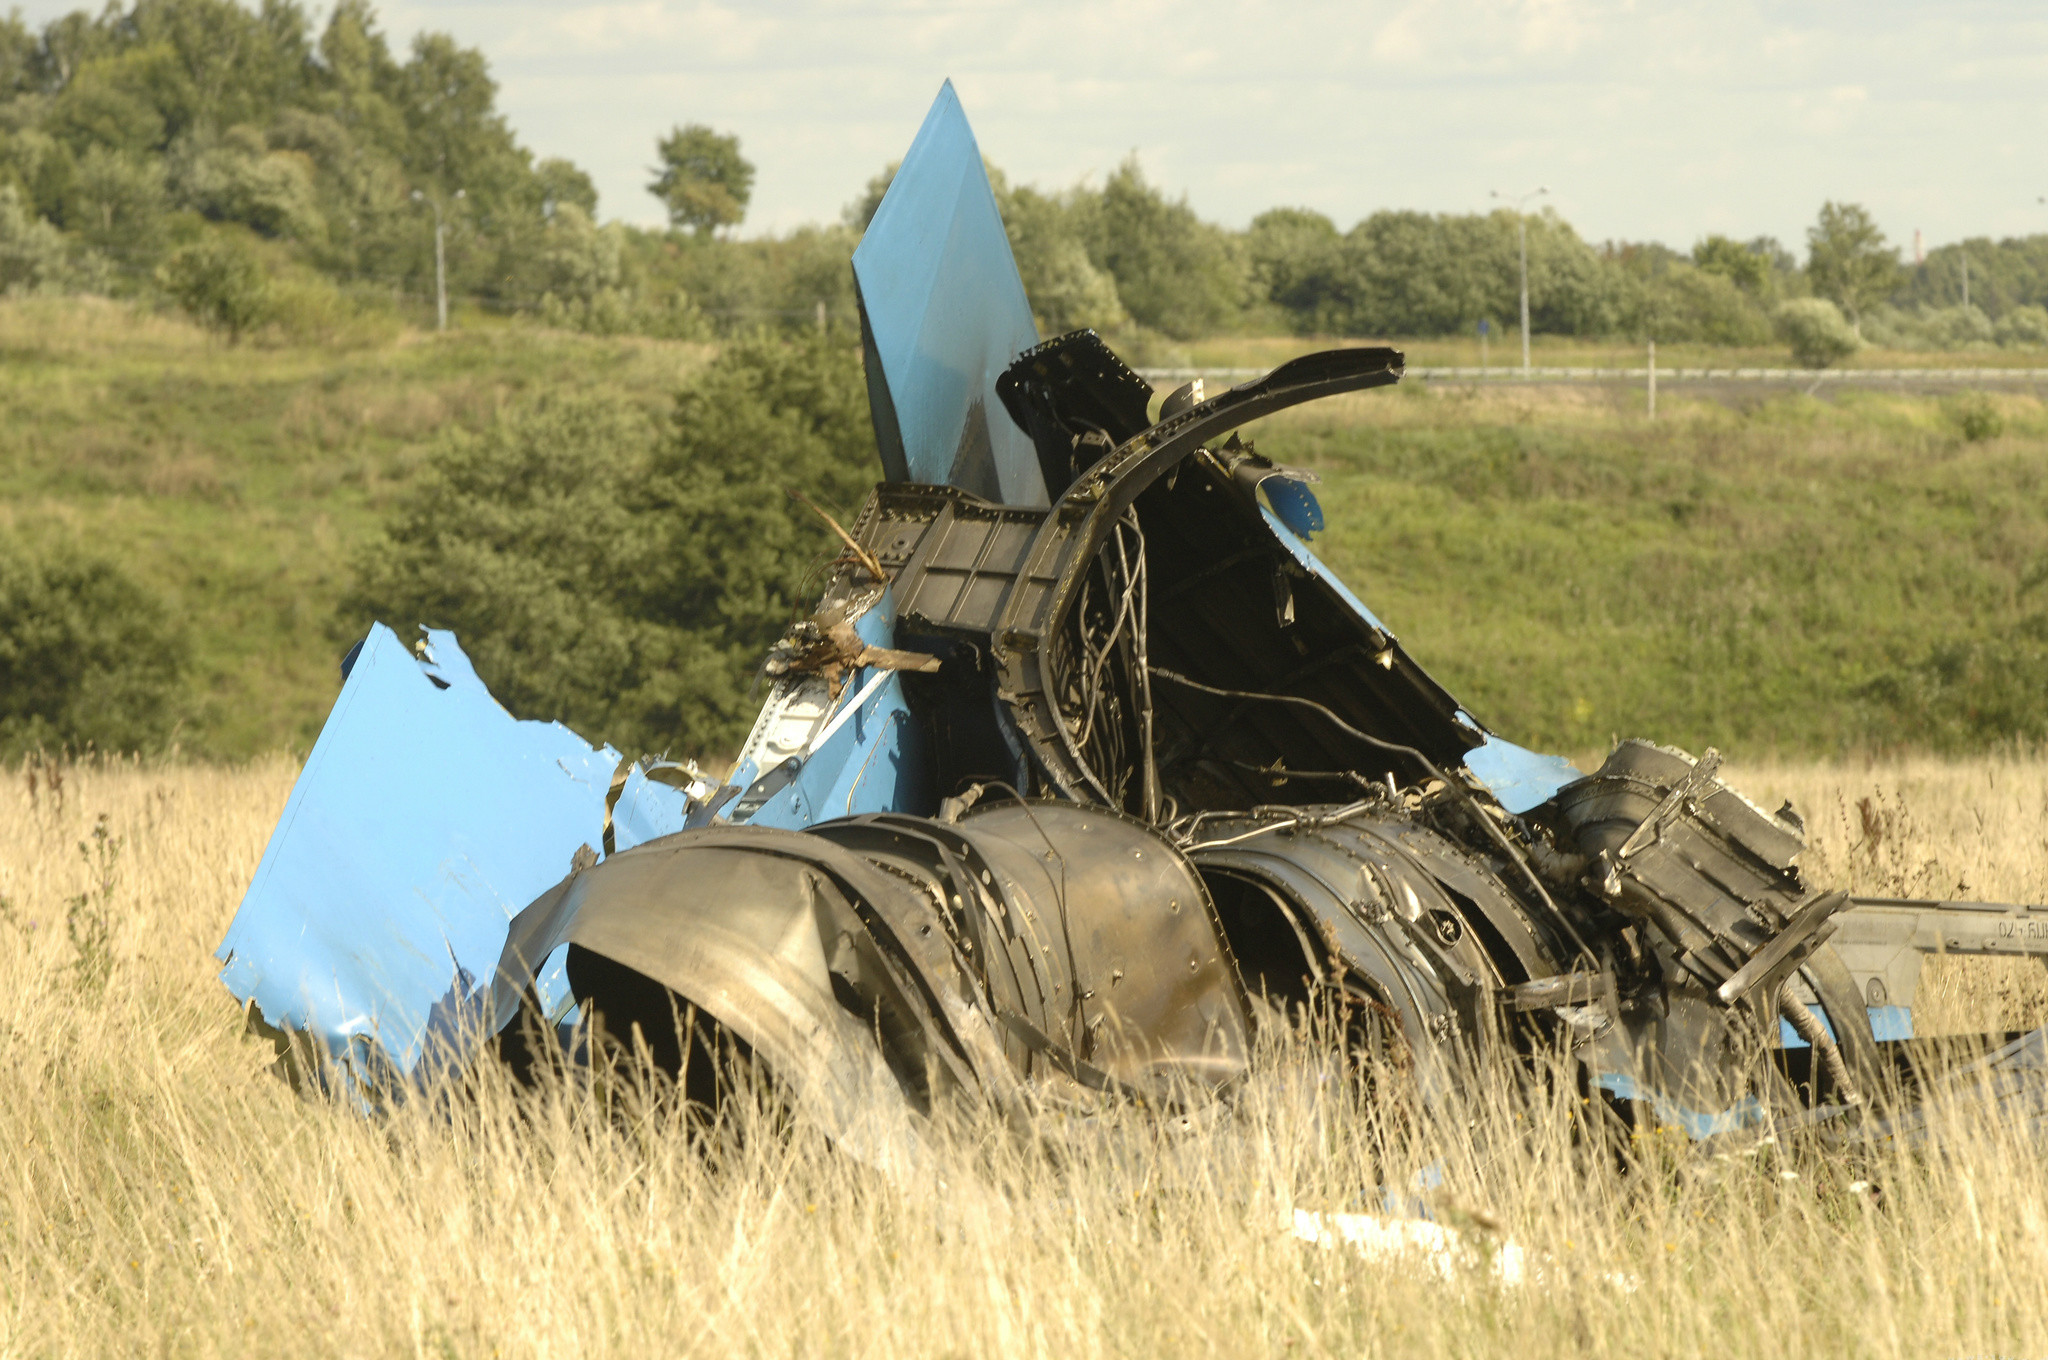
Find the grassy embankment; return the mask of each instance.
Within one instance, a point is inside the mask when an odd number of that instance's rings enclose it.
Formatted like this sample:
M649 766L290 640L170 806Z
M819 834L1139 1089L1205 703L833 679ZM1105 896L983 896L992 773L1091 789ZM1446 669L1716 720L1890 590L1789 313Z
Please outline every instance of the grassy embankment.
M1824 753L1878 746L1981 747L2015 731L2047 736L2048 700L2025 668L1971 661L1973 647L2025 635L2048 546L2048 411L2030 394L1989 395L2004 432L1973 443L1965 438L1955 398L1841 390L1816 397L1759 390L1714 401L1674 386L1655 425L1642 418L1640 392L1412 385L1283 415L1260 435L1269 454L1319 468L1332 527L1316 546L1477 714L1518 740L1578 753L1631 733L1749 753ZM506 326L358 339L350 345L226 347L178 321L79 302L0 302L0 529L28 534L70 533L113 552L169 597L193 631L197 662L184 748L226 758L309 744L334 693L336 654L360 622L335 615L351 555L373 537L381 512L447 430L484 424L509 404L576 390L661 407L706 348ZM1196 345L1204 361L1278 361L1307 342L1273 340ZM1947 645L1961 688L1929 692L1921 663ZM1605 361L1584 343L1542 340L1541 360ZM1425 342L1407 346L1418 363L1460 359Z
M1410 367L1488 367L1505 371L1520 364L1519 340L1511 331L1491 337L1483 353L1476 334L1450 337L1308 340L1291 336L1235 336L1183 342L1148 336L1130 348L1133 360L1147 367L1269 367L1308 350L1341 346L1384 345L1402 350ZM1926 352L1867 347L1835 366L1846 369L2048 368L2048 353L2038 349L1988 347ZM1647 347L1634 341L1545 335L1531 337L1532 367L1641 368L1647 364ZM1784 345L1733 347L1664 342L1658 349L1658 368L1783 369L1797 367Z
M1849 1154L1753 1145L1706 1156L1657 1138L1638 1143L1627 1175L1585 1158L1569 1137L1570 1111L1493 1088L1449 1124L1416 1119L1395 1082L1363 1104L1304 1050L1285 1052L1214 1121L1097 1127L1057 1162L983 1120L937 1139L925 1177L892 1185L805 1140L764 1136L711 1161L693 1155L673 1118L623 1100L611 1123L587 1092L559 1089L519 1103L495 1073L446 1106L420 1101L379 1121L295 1098L265 1071L269 1047L246 1037L209 960L296 771L275 758L233 771L197 765L73 769L61 807L10 770L0 787L0 1122L0 1355L334 1356L1189 1355L1643 1357L2038 1355L2048 1350L2048 1192L2035 1135L1958 1109L1943 1120L1941 1157L1890 1146ZM1963 871L1984 895L2039 899L2048 760L1990 758L1962 764L1750 765L1730 777L1762 800L1789 796L1811 816L1816 879L1876 892L1922 891ZM1370 1258L1294 1240L1291 1211L1369 1211L1432 1162L1443 1169L1429 1208L1492 1250L1491 1222L1528 1252L1522 1286L1502 1287L1479 1265ZM2015 960L1940 960L1923 988L1922 1029L2038 1024L2048 1013L2040 969ZM1853 801L1869 794L1895 832L1871 847ZM105 867L78 853L102 813L116 852ZM81 920L86 967L65 926ZM2007 965L1973 978L1956 965Z
M484 425L509 403L576 391L664 408L681 377L703 361L709 347L626 338L604 339L479 322L453 333L372 333L327 344L228 346L178 319L138 314L121 305L73 300L0 301L0 531L28 536L65 535L112 554L169 600L191 631L195 660L189 718L180 741L196 754L236 757L311 744L333 695L344 624L334 616L353 552L374 534L383 508L447 431Z

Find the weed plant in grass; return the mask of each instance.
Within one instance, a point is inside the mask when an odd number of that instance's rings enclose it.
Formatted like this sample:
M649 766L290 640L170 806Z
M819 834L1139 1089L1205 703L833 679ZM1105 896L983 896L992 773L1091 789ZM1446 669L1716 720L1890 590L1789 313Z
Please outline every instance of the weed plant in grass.
M1133 1118L1046 1129L1064 1152L1049 1157L971 1116L936 1133L923 1175L892 1184L803 1136L781 1137L744 1111L707 1152L695 1151L676 1110L615 1082L604 1099L571 1084L522 1095L488 1071L455 1100L414 1102L379 1120L290 1094L214 979L211 955L296 771L276 759L237 769L107 763L64 771L60 799L39 767L34 798L20 769L0 789L0 1170L0 1353L256 1355L1051 1355L1216 1354L1616 1356L2031 1355L2048 1347L2048 1203L2037 1136L1959 1108L1945 1112L1940 1155L1894 1146L1848 1155L1788 1144L1703 1158L1687 1145L1640 1139L1617 1168L1572 1138L1577 1101L1492 1081L1451 1121L1425 1120L1390 1079L1371 1095L1331 1071L1312 1048L1281 1046L1225 1113L1184 1124ZM1871 885L1912 882L1919 865L1967 866L1986 895L2040 896L2040 812L2048 800L2048 759L2015 757L1958 764L1761 765L1736 773L1759 796L1791 795L1815 814L1816 856ZM1373 1258L1296 1239L1292 1211L1380 1212L1388 1185L1405 1202L1422 1172L1430 1211L1478 1246L1444 1274L1419 1257ZM82 986L62 921L68 903L112 885L106 985ZM1873 856L1855 843L1863 796L1899 814ZM1525 1250L1524 1283L1510 1287L1485 1267L1501 1236ZM110 868L92 849L100 817L123 846Z

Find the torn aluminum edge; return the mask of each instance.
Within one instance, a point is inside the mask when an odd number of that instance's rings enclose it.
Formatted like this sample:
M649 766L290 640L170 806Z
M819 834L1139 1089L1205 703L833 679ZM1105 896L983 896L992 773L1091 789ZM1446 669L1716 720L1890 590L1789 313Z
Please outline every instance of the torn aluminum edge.
M620 753L592 745L560 723L516 720L491 696L451 632L426 628L416 655L380 622L348 656L342 690L299 777L217 956L224 985L278 1041L307 1036L350 1083L419 1076L422 1062L465 1054L491 1021L491 986L513 917L584 863L711 820L718 812L700 781L675 784L649 776L659 763L632 762L619 782ZM785 775L745 812L757 824L799 829L823 818L871 811L928 811L921 762L903 747L916 739L896 673L872 669L854 675L838 703L820 702L824 681L796 675L779 681L728 784L760 787L761 764ZM533 974L538 1004L551 1023L572 1024L577 1015L565 968L567 946L556 946ZM854 630L872 647L893 641L893 607L880 590L864 600Z

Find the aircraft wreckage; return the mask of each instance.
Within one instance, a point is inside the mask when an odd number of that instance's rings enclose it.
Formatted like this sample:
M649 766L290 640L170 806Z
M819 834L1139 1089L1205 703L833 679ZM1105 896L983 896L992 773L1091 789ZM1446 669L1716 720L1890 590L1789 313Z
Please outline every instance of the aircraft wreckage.
M690 767L595 748L558 724L515 720L492 700L450 633L431 629L412 647L380 623L349 656L340 693L220 950L223 980L262 1031L320 1054L327 1077L361 1093L402 1087L524 1033L585 1062L590 1034L631 1035L698 1100L718 1099L716 1052L744 1052L797 1112L850 1151L874 1155L944 1100L982 1101L1007 1112L1126 1099L1182 1103L1219 1094L1251 1063L1257 1026L1302 1007L1341 1017L1345 1043L1398 1057L1427 1092L1448 1090L1486 1052L1567 1053L1579 1083L1629 1124L1677 1124L1699 1138L1773 1119L1863 1118L1910 1046L1916 977L1927 952L2048 952L2048 912L1995 904L1857 900L1802 876L1803 825L1790 807L1764 812L1720 780L1716 759L1626 740L1590 775L1489 733L1307 546L1324 521L1306 477L1272 463L1235 432L1284 407L1400 381L1402 354L1380 347L1311 354L1214 396L1191 384L1163 400L1089 330L1040 342L969 125L944 87L853 258L882 480L852 524L819 605L767 657L772 691L731 773L714 784ZM2041 1032L1974 1055L1974 1080L1994 1084L2043 1063Z

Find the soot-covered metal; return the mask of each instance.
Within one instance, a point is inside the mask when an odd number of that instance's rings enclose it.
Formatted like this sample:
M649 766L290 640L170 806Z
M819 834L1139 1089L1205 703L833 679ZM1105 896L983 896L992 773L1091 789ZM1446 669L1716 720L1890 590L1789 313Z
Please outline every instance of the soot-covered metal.
M1487 1056L1563 1053L1583 1091L1630 1125L1676 1125L1701 1138L1769 1120L1905 1120L1877 1106L1918 1058L1911 1022L1920 957L1946 949L2048 954L2048 911L1997 904L1858 900L1804 877L1799 816L1757 808L1719 778L1717 758L1626 740L1590 775L1489 733L1307 546L1324 521L1307 475L1274 464L1241 431L1287 406L1400 382L1402 354L1378 347L1310 354L1229 391L1157 394L1090 330L1037 343L971 133L947 87L853 259L882 469L815 610L767 658L771 696L731 772L715 783L690 767L636 760L498 710L445 632L414 660L381 625L360 652L225 943L223 978L261 1028L324 1053L329 1076L366 1094L498 1048L518 1061L588 1061L593 1033L635 1043L710 1106L736 1054L842 1148L885 1164L914 1156L921 1125L942 1101L980 1101L1011 1115L1118 1100L1169 1108L1222 1098L1252 1060L1259 1026L1322 1013L1334 1044L1396 1056L1428 1095L1449 1093ZM1989 1045L1956 1079L2004 1093L2042 1062L2040 1034Z

